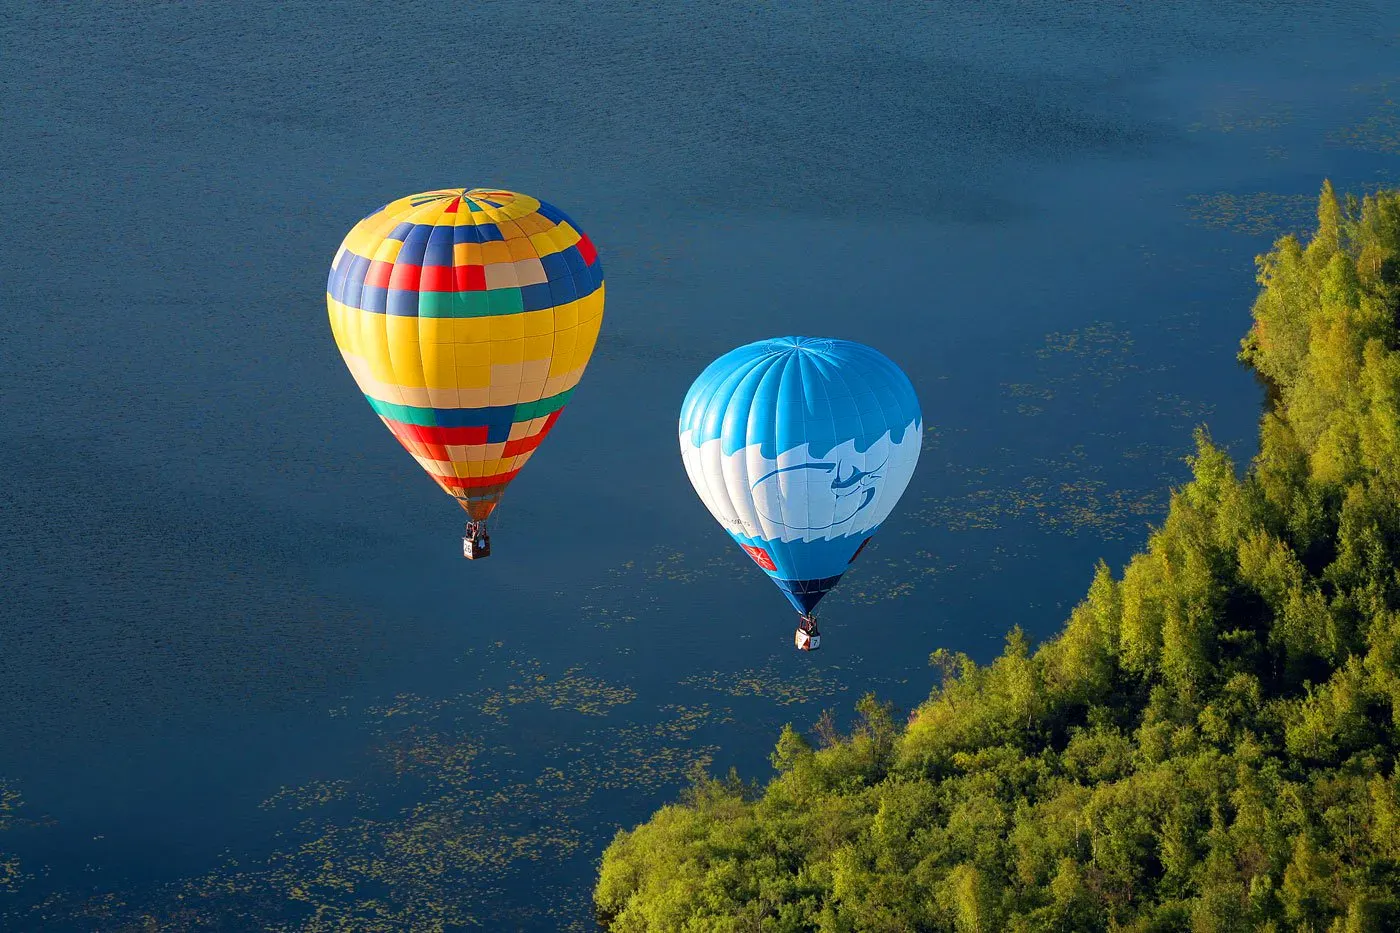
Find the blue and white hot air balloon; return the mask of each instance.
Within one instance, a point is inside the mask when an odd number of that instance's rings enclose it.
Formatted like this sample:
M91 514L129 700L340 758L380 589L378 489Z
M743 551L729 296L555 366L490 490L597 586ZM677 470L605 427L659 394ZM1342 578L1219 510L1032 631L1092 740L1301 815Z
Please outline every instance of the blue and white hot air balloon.
M755 342L729 352L708 366L686 394L679 421L680 448L689 479L711 514L785 593L804 621L795 638L800 649L817 648L819 639L812 613L892 511L913 475L922 442L922 418L917 398L908 377L884 355L865 345L837 339L786 337Z

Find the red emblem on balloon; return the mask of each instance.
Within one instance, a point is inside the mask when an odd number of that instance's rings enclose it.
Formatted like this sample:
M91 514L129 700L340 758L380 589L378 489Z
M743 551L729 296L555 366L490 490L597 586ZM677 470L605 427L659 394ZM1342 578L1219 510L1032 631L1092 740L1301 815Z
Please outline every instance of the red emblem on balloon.
M760 547L744 544L740 545L759 566L768 571L772 571L776 572L776 566L767 551Z

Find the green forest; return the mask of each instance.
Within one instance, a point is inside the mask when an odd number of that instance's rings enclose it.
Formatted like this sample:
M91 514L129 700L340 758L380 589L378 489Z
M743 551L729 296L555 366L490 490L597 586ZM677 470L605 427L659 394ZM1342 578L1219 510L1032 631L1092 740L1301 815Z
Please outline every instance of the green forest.
M1054 638L1034 647L1017 627L990 665L939 649L930 657L934 688L906 725L872 695L861 699L850 735L839 735L827 718L808 736L786 726L770 758L776 772L766 785L698 774L682 799L611 841L593 895L600 924L611 931L957 931L1154 931L1308 931L1334 933L1400 930L1400 388L1400 191L1342 199L1325 183L1311 240L1285 237L1257 261L1260 289L1239 357L1267 387L1257 455L1244 472L1199 428L1189 482L1173 491L1166 516L1120 575L1101 562L1086 595Z

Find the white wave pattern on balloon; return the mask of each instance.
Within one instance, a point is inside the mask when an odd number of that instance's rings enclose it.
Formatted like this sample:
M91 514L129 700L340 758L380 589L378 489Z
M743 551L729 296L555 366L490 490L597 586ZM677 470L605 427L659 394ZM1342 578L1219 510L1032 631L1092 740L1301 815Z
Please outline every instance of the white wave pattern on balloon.
M713 516L730 532L769 541L807 541L856 535L879 525L888 517L910 481L918 459L923 434L920 420L902 429L898 443L889 431L866 450L858 452L854 439L814 457L806 444L779 453L775 460L763 456L759 443L725 456L719 438L696 447L689 429L681 435L682 458L690 481Z

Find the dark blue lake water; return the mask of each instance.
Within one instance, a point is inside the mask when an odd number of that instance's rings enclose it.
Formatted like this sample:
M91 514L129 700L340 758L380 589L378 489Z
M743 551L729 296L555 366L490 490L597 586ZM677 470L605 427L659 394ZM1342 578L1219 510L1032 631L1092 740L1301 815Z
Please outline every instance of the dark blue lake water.
M845 715L866 689L908 708L928 695L927 653L941 645L989 660L1012 624L1047 637L1084 592L1097 557L1118 565L1143 544L1201 422L1247 461L1261 395L1233 357L1248 320L1254 258L1279 232L1306 227L1322 177L1355 191L1400 179L1400 10L1393 2L1201 3L886 4L805 10L726 4L200 4L10 4L0 24L0 229L5 323L0 356L0 926L9 929L588 930L591 875L605 842L676 796L693 761L762 778L780 724L809 727L826 707ZM609 287L603 338L561 423L507 494L489 562L461 561L460 514L373 417L331 342L322 289L341 236L368 210L402 194L445 186L499 186L542 196L575 216L601 248ZM790 333L850 338L881 348L911 375L930 425L919 470L895 517L824 607L822 652L796 654L786 600L720 531L686 483L674 431L683 392L711 358L740 343Z

